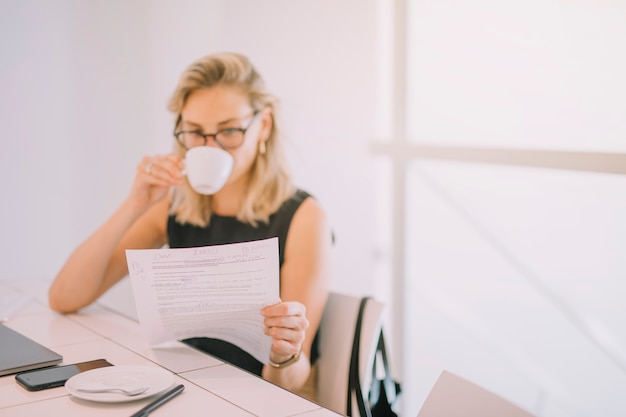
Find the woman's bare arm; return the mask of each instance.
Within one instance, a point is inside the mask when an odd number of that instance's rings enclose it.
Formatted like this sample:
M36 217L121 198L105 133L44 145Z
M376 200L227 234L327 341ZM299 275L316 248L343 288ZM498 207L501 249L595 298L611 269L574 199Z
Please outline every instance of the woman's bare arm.
M128 273L125 254L125 249L136 248L154 248L162 246L165 242L164 235L165 224L159 228L157 217L161 219L160 223L165 223L167 213L164 218L161 213L166 202L165 200L142 215L138 215L127 202L123 203L113 215L72 253L53 282L49 290L49 304L52 309L61 312L73 312L90 304L121 279Z
M281 295L282 303L264 309L266 331L273 337L270 358L275 364L285 361L301 350L301 358L297 362L282 368L275 368L266 364L263 369L263 377L285 388L293 390L302 387L310 373L310 359L312 343L319 326L328 295L330 275L331 251L332 244L330 227L324 212L316 200L308 197L296 212L289 230L285 250L285 260L281 270Z
M167 194L171 186L180 182L181 158L172 154L155 158L145 158L137 167L137 171L130 195L107 221L81 244L70 256L54 280L49 290L49 304L52 309L61 312L73 312L92 303L108 289L126 275L128 271L126 261L125 250L133 248L157 248L166 243L166 225L168 205ZM152 168L146 171L148 165Z

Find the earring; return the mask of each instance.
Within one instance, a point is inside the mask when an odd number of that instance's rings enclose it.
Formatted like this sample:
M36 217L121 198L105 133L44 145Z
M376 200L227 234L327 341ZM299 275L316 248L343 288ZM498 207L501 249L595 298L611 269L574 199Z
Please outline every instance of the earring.
M265 154L266 152L266 146L265 141L260 141L259 144L259 153L261 154Z

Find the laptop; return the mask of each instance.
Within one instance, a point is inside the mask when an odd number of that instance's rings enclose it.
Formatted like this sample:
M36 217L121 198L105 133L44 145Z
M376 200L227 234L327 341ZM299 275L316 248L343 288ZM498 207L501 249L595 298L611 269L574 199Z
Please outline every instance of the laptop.
M63 360L62 356L14 330L0 323L0 376L12 374L28 370L46 367L58 364Z
M533 415L498 396L475 384L449 372L444 370L439 377L425 401L417 417L534 417Z

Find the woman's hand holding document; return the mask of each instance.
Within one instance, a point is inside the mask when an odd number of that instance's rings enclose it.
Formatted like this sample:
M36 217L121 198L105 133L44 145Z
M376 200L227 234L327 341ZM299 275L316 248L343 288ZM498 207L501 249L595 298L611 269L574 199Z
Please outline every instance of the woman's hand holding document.
M277 237L264 240L206 247L171 249L126 250L126 255L137 308L138 318L152 345L194 337L207 337L225 340L242 348L263 363L268 363L272 338L264 334L263 318L260 312L263 307L279 302L279 258Z

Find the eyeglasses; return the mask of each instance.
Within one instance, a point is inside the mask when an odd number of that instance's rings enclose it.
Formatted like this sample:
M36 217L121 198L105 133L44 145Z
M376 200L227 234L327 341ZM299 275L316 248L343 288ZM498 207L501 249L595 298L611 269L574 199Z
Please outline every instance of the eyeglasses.
M205 134L198 130L188 131L184 130L178 131L175 130L173 134L181 146L187 150L194 147L207 145L208 139L212 137L219 146L224 149L235 149L241 146L245 139L245 133L251 126L259 112L257 109L251 116L251 120L245 128L232 127L219 130L215 133L211 134ZM180 122L180 117L176 124L177 126Z

